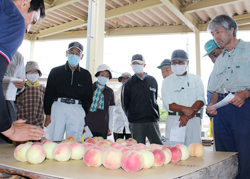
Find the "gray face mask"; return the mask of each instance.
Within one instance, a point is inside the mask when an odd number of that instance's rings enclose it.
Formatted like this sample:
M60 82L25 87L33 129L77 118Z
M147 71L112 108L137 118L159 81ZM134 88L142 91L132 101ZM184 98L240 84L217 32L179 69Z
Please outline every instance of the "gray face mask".
M33 83L39 78L39 74L26 74L26 76L27 80L28 80L32 83Z

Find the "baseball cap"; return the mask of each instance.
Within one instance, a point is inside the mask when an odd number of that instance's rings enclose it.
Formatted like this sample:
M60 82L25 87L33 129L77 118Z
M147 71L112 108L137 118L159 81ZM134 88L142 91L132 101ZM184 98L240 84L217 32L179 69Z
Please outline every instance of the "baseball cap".
M131 76L131 74L127 72L126 72L122 73L122 74L118 79L119 82L121 82L122 78L126 77L124 78L130 78Z
M183 50L179 50L181 49L173 51L171 58L171 61L176 60L182 61L186 61L188 58L188 57L187 53Z
M72 48L77 48L82 51L83 51L83 46L78 42L73 42L69 44L68 49L69 50Z
M28 61L25 67L25 69L26 73L32 70L37 70L39 74L40 78L42 75L42 74L39 67L38 63L34 61Z
M204 47L207 52L203 57L207 56L208 55L214 50L217 48L218 48L218 47L214 40L212 40L214 39L210 40L206 43Z
M140 64L144 64L145 62L145 61L142 55L140 54L136 54L132 56L131 64L134 62L138 62Z
M156 67L160 69L162 66L171 66L171 61L168 59L164 59L166 60L163 60L161 64L159 65L161 66Z

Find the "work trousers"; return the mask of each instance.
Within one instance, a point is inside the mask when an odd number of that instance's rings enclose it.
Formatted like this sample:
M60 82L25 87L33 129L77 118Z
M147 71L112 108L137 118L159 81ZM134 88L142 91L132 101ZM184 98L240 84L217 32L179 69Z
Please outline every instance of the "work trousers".
M239 168L239 172L237 178L244 179L250 179L250 138L249 140L250 134L250 99L246 99L244 105L240 108L230 104L227 105L218 109L217 108L218 113L214 118L214 137L216 145L216 151L238 152Z
M84 110L80 104L68 104L61 102L59 102L55 101L52 106L51 111L51 123L47 126L46 131L46 138L51 140L54 141L62 141L64 136L65 131L66 133L66 137L72 136L75 137L78 142L81 142L85 122L85 115L86 115Z
M136 123L131 123L130 121L129 126L131 132L132 138L133 138L138 142L136 143L141 143L146 144L146 136L151 144L159 144L163 145L162 144L161 138L160 140L161 134L159 129L159 125L158 122L154 122Z
M131 138L131 134L126 134L125 129L125 128L124 126L123 133L114 133L116 132L113 133L114 139L115 141L120 138L123 139L124 139L124 136L126 140L127 139Z

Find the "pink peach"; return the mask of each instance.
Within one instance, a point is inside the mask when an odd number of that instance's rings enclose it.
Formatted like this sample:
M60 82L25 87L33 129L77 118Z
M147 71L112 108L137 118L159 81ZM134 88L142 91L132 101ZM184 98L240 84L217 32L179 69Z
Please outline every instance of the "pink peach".
M177 147L181 149L182 155L181 160L187 160L189 157L189 150L187 146L182 144L178 144L174 146Z
M31 145L25 144L21 144L17 146L14 151L14 156L16 160L21 162L25 162L27 161L26 154L27 150L31 147Z
M63 143L56 145L53 150L52 154L54 159L58 161L68 161L70 159L72 152L72 150L69 144Z
M176 147L172 147L171 149L170 147L170 150L172 154L171 162L176 162L180 161L182 157L182 153L180 148Z
M156 167L162 166L165 162L166 158L164 152L162 150L158 149L154 149L151 151L153 154L155 159L154 162L153 166Z
M164 164L167 164L171 161L172 157L172 152L169 150L171 149L165 148L161 150L164 152L165 156L165 160Z
M28 149L26 154L27 160L29 163L34 164L38 164L42 163L45 159L46 155L46 151L45 150L42 146L38 145L34 145L32 146Z
M51 140L47 139L43 141L42 142L43 145L48 142L53 142Z
M101 166L102 162L102 152L99 150L93 149L89 149L91 150L87 150L84 155L83 158L83 160L86 166L91 167L97 167Z
M84 143L85 150L87 150L92 147L95 146L93 143L86 143L85 145Z
M70 140L72 142L77 142L76 138L72 136L70 136L66 138L66 140Z
M78 160L82 159L85 151L85 149L83 145L77 142L74 142L70 144L70 146L72 150L71 159Z
M120 151L116 149L111 149L109 150L108 150L104 153L102 158L102 162L105 167L109 169L116 169L120 168L121 164L121 158L122 154L121 151Z
M125 152L122 156L121 161L121 165L122 167L125 171L134 172L138 171L142 169L144 165L144 161L143 157L141 153L137 151L129 151Z
M39 142L35 142L30 146L38 145L43 146L43 144Z
M84 141L90 143L95 144L95 140L92 138L88 138Z

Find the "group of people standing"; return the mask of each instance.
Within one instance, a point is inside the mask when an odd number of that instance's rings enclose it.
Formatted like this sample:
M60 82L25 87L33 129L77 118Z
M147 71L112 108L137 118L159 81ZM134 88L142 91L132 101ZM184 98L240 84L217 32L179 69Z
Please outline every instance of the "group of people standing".
M44 0L0 0L0 20L2 24L0 28L0 83L12 82L10 77L20 78L12 83L15 87L11 93L5 94L7 102L5 99L2 84L0 88L0 133L10 139L16 141L39 140L46 135L41 122L46 114L44 125L47 129L46 137L54 141L63 140L65 131L67 136L73 136L80 142L86 124L94 136L100 136L105 138L113 132L115 139L122 137L133 137L139 143L146 143L146 137L150 143L162 144L158 122L160 118L157 102L158 90L158 85L154 77L144 72L145 60L142 55L137 54L132 57L131 64L134 74L124 73L117 79L123 84L115 94L112 89L107 86L107 82L113 77L110 68L105 63L98 66L95 76L98 80L93 83L91 75L87 70L80 67L79 62L83 57L83 46L77 42L70 43L66 52L67 62L63 65L52 69L49 75L46 88L38 83L38 79L42 74L36 62L28 62L25 69L20 70L18 75L13 68L17 68L24 62L15 62L15 58L23 59L20 54L16 52L23 39L25 32L29 31L30 27L45 16ZM250 135L250 122L249 118L250 114L250 70L250 43L236 38L237 32L237 24L230 16L222 14L212 19L208 26L208 30L214 38L206 44L205 48L214 65L208 84L208 107L205 112L213 119L214 137L217 151L238 152L239 166L239 173L237 178L250 178L250 143L248 139ZM200 77L187 72L189 61L187 53L182 50L174 50L170 60L164 60L160 66L164 78L162 86L162 98L164 107L168 112L165 137L167 145L174 145L177 141L171 140L171 129L174 123L178 122L179 127L186 127L185 136L183 144L188 145L193 142L201 144L200 131L200 109L206 104L204 96L204 88ZM210 107L226 97L231 92L235 97L225 106L218 109ZM24 118L28 120L14 120L18 118ZM13 103L16 99L17 110ZM6 73L7 64L10 65ZM30 112L33 116L29 120Z

